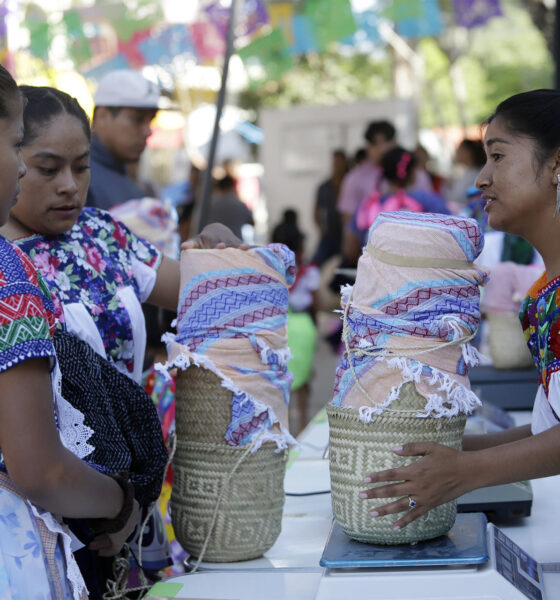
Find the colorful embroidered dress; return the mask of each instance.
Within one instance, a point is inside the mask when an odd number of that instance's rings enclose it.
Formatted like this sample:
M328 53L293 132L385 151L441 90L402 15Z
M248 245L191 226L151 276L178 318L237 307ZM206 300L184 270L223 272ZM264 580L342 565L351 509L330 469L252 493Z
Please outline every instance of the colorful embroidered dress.
M521 308L520 315L521 323L528 346L539 374L539 385L533 409L532 426L532 432L536 434L560 423L560 292L560 276L547 283L547 277L544 273L530 288Z
M85 585L70 550L71 541L62 525L50 514L31 504L14 488L0 453L0 599L5 600L54 600L86 597ZM52 302L48 289L39 277L29 258L0 236L0 373L30 358L49 358L54 366L52 372L54 407L56 420L64 445L82 458L93 448L86 443L92 431L83 425L83 415L71 408L58 394L59 372L54 360L55 354L51 338L55 323Z
M97 352L113 361L119 370L140 381L146 340L145 322L140 303L147 299L153 288L162 255L155 247L135 235L104 211L92 208L84 208L72 230L57 236L33 235L13 241L31 258L49 286L53 295L56 318L66 323L67 329L91 345Z

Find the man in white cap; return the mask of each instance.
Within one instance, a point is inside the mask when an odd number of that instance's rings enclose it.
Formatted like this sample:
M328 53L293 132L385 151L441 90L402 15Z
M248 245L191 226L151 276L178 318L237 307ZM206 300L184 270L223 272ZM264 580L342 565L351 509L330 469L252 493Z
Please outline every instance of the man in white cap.
M109 72L101 78L94 96L94 111L92 123L91 162L91 181L86 204L107 210L117 204L144 197L145 193L132 178L128 176L126 169L127 163L137 162L146 146L146 140L151 134L151 122L155 116L160 105L160 91L157 85L138 72L124 69Z

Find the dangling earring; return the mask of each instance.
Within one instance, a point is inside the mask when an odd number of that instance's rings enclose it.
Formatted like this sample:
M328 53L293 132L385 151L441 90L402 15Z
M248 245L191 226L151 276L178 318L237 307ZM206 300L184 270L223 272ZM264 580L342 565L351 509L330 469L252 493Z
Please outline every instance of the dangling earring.
M554 215L556 216L560 214L560 174L556 174L557 179L556 198L556 202Z

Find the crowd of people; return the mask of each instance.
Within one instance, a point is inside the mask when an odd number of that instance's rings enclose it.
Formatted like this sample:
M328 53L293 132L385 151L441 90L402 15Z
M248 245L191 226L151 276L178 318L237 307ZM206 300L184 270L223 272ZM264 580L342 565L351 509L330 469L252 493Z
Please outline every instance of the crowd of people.
M77 100L51 87L18 86L5 68L0 68L0 326L4 338L0 350L0 598L43 597L60 599L101 598L112 572L112 559L147 519L159 494L168 456L155 406L142 385L147 338L144 303L175 312L179 293L179 264L117 220L106 209L144 195L146 190L130 175L144 149L159 102L159 89L137 73L113 74L99 84L92 126ZM560 94L550 89L515 95L500 104L488 122L484 142L464 139L455 158L465 166L463 177L448 185L427 172L419 153L397 145L395 128L388 121L376 121L366 127L366 155L356 153L352 168L343 150L333 152L331 176L318 187L315 216L321 237L311 262L305 260L302 234L296 212L288 209L271 238L295 251L297 272L290 299L293 339L299 339L292 366L303 397L298 406L305 421L305 398L312 370L317 300L321 266L336 255L347 265L354 265L368 229L380 210L473 214L493 230L504 232L501 250L530 263L537 253L547 269L530 290L521 308L522 325L540 377L532 425L495 434L465 438L462 452L434 444L406 444L394 451L400 455L421 457L409 467L364 475L364 484L385 484L363 490L363 499L382 499L372 510L372 517L404 511L394 527L403 527L427 511L474 488L560 473L560 341L558 288L560 284L560 121L557 117ZM212 223L182 248L245 247L239 235L252 216L236 204L235 180L226 174L216 187L222 212L236 216L230 227ZM525 252L515 243L520 238L537 252ZM170 563L164 552L154 570ZM401 498L385 505L382 498Z

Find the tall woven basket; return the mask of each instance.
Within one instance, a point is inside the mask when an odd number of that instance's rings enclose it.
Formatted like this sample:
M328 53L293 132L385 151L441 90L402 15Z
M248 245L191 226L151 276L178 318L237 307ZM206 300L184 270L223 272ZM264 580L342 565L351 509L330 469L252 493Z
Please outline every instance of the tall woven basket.
M285 473L286 451L276 453L276 445L266 444L253 453L247 452L247 447L228 446L224 438L231 416L232 393L224 388L216 375L206 369L191 367L177 375L176 414L177 446L174 463L174 481L170 505L174 531L181 546L195 557L199 557L205 545L203 560L211 562L232 562L258 558L273 545L280 533L284 498L283 482ZM235 474L227 481L233 470Z
M367 424L361 421L357 410L327 405L329 426L331 494L334 518L348 536L362 542L391 545L415 542L433 538L444 534L453 526L456 516L456 500L432 509L402 529L393 532L392 527L402 513L373 518L368 512L377 505L390 503L397 498L363 500L358 498L358 493L369 486L363 483L363 477L372 472L405 466L415 461L418 457L400 457L391 450L396 445L409 442L436 442L460 450L466 419L465 415L448 418L419 418L413 415L424 408L426 399L417 392L413 383L407 383L402 386L399 397L388 409Z

